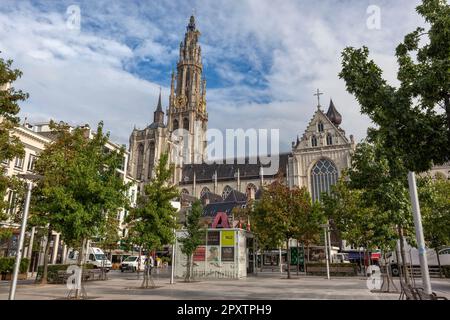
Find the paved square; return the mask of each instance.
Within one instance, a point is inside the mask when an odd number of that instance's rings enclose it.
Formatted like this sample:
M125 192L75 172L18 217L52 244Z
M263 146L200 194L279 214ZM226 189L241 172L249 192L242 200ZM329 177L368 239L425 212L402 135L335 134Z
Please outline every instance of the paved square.
M202 280L191 283L186 283L181 280L177 279L175 284L170 285L168 271L155 275L156 289L143 289L139 288L142 280L138 280L136 273L122 273L112 270L107 281L86 282L86 289L89 299L124 300L196 300L200 299L213 300L254 299L334 299L357 300L377 300L384 299L397 300L400 294L390 293L372 293L366 286L366 280L361 277L341 277L328 280L323 277L302 276L289 280L276 273L265 273L239 280ZM65 285L35 285L32 279L19 282L16 295L16 299L30 300L63 299L67 296L68 290ZM433 289L438 295L450 298L450 279L433 279ZM0 281L0 300L7 300L10 282ZM417 279L416 283L421 284Z

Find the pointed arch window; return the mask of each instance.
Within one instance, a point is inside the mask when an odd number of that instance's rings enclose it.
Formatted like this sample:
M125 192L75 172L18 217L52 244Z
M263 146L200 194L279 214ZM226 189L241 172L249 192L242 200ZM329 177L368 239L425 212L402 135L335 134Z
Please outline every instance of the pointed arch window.
M143 170L144 162L144 146L143 144L139 144L138 149L138 151L137 156L138 154L137 163L136 178L140 180L142 179Z
M320 201L321 194L325 192L328 193L331 191L331 187L336 184L338 177L338 170L335 164L331 161L327 159L320 159L313 167L311 170L311 192L313 201Z
M254 199L255 197L256 191L257 193L257 188L253 183L249 183L247 186L246 190L246 194L248 199Z
M201 190L200 197L203 197L205 194L210 193L210 189L207 187L205 187Z
M189 131L189 122L188 118L184 118L183 121L183 128L188 131Z
M231 193L233 189L229 186L227 185L224 189L222 193L222 198L225 199L227 198L230 193Z
M331 134L329 133L328 133L326 138L327 142L327 145L332 145L333 143L333 138Z
M324 126L323 122L320 121L318 124L318 132L324 132Z
M152 178L153 171L154 167L155 149L155 144L152 140L149 145L149 151L148 168L148 177L149 179Z
M313 147L317 147L318 143L317 137L314 135L311 137L311 146Z
M173 122L173 129L174 131L178 129L179 129L179 123L177 119L176 118Z

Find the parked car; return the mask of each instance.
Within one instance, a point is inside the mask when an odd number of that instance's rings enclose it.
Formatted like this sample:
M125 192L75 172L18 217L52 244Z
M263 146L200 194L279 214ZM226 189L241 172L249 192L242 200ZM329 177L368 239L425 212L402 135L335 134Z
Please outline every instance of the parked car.
M144 271L145 269L145 265L146 257L142 254L139 261L139 256L128 256L125 260L124 259L120 265L120 269L122 273L126 270L130 271L135 272L138 270L140 271Z

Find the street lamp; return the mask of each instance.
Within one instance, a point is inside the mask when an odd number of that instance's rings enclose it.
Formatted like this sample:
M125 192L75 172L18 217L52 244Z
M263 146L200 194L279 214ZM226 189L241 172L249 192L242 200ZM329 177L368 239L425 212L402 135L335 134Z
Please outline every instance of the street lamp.
M329 224L322 224L321 227L324 228L324 234L325 254L326 258L327 276L328 281L330 278L330 270L329 261L328 244L328 239L327 232L329 228Z
M32 180L39 180L43 178L43 177L39 175L29 174L19 174L18 177L28 181L27 184L27 191L25 203L24 212L21 225L18 248L16 255L15 266L14 264L13 276L9 296L9 300L15 300L15 295L19 270L23 248L27 221L29 212L29 208L31 196L31 192L33 187L33 183Z

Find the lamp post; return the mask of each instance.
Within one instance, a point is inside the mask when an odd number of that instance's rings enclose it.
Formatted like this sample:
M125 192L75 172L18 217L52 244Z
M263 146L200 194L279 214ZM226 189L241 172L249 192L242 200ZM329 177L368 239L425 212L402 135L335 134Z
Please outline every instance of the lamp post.
M42 176L27 174L22 175L18 175L18 177L28 180L27 185L27 190L24 211L22 219L21 227L20 231L18 249L17 249L12 281L9 296L9 300L14 300L16 291L18 277L22 255L25 235L31 197L32 187L33 189L33 182L30 180L38 180L42 178Z
M423 231L422 224L420 208L417 191L416 180L414 172L409 172L408 175L409 190L412 206L415 228L416 238L418 247L419 257L421 269L422 279L422 283L424 290L426 294L432 294L431 284L430 280L426 250Z
M320 226L324 228L324 241L325 247L324 247L326 259L327 274L327 278L329 281L330 277L330 269L329 262L328 245L328 238L327 233L328 233L329 224L324 224Z

